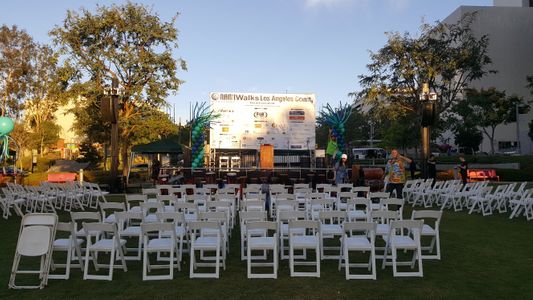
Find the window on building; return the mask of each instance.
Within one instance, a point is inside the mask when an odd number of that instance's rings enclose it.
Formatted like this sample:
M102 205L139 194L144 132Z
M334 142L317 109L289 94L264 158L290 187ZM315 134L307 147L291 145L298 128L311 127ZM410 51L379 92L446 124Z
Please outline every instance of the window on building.
M515 141L499 141L498 144L498 149L501 150L513 150L517 148L517 142Z

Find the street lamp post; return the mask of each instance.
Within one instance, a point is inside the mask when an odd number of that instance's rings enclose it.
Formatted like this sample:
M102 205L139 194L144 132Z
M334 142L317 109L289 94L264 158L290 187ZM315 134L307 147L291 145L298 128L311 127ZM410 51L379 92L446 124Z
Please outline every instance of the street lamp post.
M435 120L435 102L437 99L437 95L434 93L430 93L429 83L424 83L423 85L421 97L422 103L422 116L421 120L422 132L422 160L421 165L422 177L426 179L428 178L428 166L427 162L429 158L430 152L430 126L434 124Z
M118 125L118 115L119 111L118 104L118 97L119 93L118 88L118 79L113 76L112 81L111 88L106 91L106 96L103 100L101 105L102 107L102 113L104 121L110 122L111 126L111 161L110 174L113 186L111 187L112 191L116 192L118 190L120 183L118 180L119 149L118 140L119 136Z

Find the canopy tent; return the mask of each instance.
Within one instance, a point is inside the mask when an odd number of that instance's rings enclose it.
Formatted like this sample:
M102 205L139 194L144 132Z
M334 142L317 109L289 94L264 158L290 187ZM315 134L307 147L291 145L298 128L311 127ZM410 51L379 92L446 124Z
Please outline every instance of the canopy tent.
M183 152L182 146L176 140L172 139L162 139L146 144L136 145L132 147L130 161L134 162L133 161L136 153L143 154L182 154ZM128 169L128 172L126 182L129 182L129 178L131 169Z
M132 152L137 153L149 154L166 153L174 153L179 154L183 153L182 146L176 141L172 139L160 139L162 140L155 141L147 144L137 145L132 147Z

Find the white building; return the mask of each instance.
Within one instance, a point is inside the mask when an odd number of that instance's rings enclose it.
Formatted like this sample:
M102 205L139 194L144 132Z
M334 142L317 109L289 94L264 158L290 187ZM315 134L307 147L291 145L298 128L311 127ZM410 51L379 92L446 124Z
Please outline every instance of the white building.
M494 87L499 90L504 90L508 96L515 94L522 97L527 101L532 100L533 96L527 85L526 76L533 75L533 0L494 0L494 6L490 7L478 6L460 6L443 21L447 23L456 23L464 14L477 11L477 15L472 25L473 33L478 37L488 34L489 40L488 54L493 62L490 68L498 71L498 73L486 75L480 80L473 83L472 87L479 89ZM533 142L528 135L529 128L528 124L533 117L533 107L531 107L530 112L519 116L518 131L516 122L505 125L501 125L496 128L495 139L495 151L502 152L516 149L516 142L520 142L521 154L533 154ZM481 145L481 151L490 152L490 141L484 134L484 139Z

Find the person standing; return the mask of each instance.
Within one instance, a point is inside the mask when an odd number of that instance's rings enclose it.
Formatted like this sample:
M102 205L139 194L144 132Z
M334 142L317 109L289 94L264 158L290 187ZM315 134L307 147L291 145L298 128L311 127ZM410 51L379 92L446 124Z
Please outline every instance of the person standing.
M428 160L428 178L436 179L436 159L434 155L432 154L431 154Z
M411 160L410 164L409 162L409 167L411 178L411 179L415 179L416 167L416 162L413 160Z
M342 154L341 156L341 160L336 162L335 165L334 180L336 185L341 184L346 182L348 178L348 173L346 164L347 158L347 154Z
M151 177L153 180L155 185L157 184L159 177L159 176L161 165L160 161L155 157L154 157L152 161L152 168Z
M467 182L468 172L468 164L465 159L463 155L459 156L459 159L461 163L458 166L462 180L464 186Z
M396 149L391 150L391 156L386 165L384 177L388 175L388 183L386 187L386 191L392 195L392 191L395 191L397 198L401 199L403 198L402 194L403 188L405 181L405 163L411 164L412 160L406 157L400 155Z

